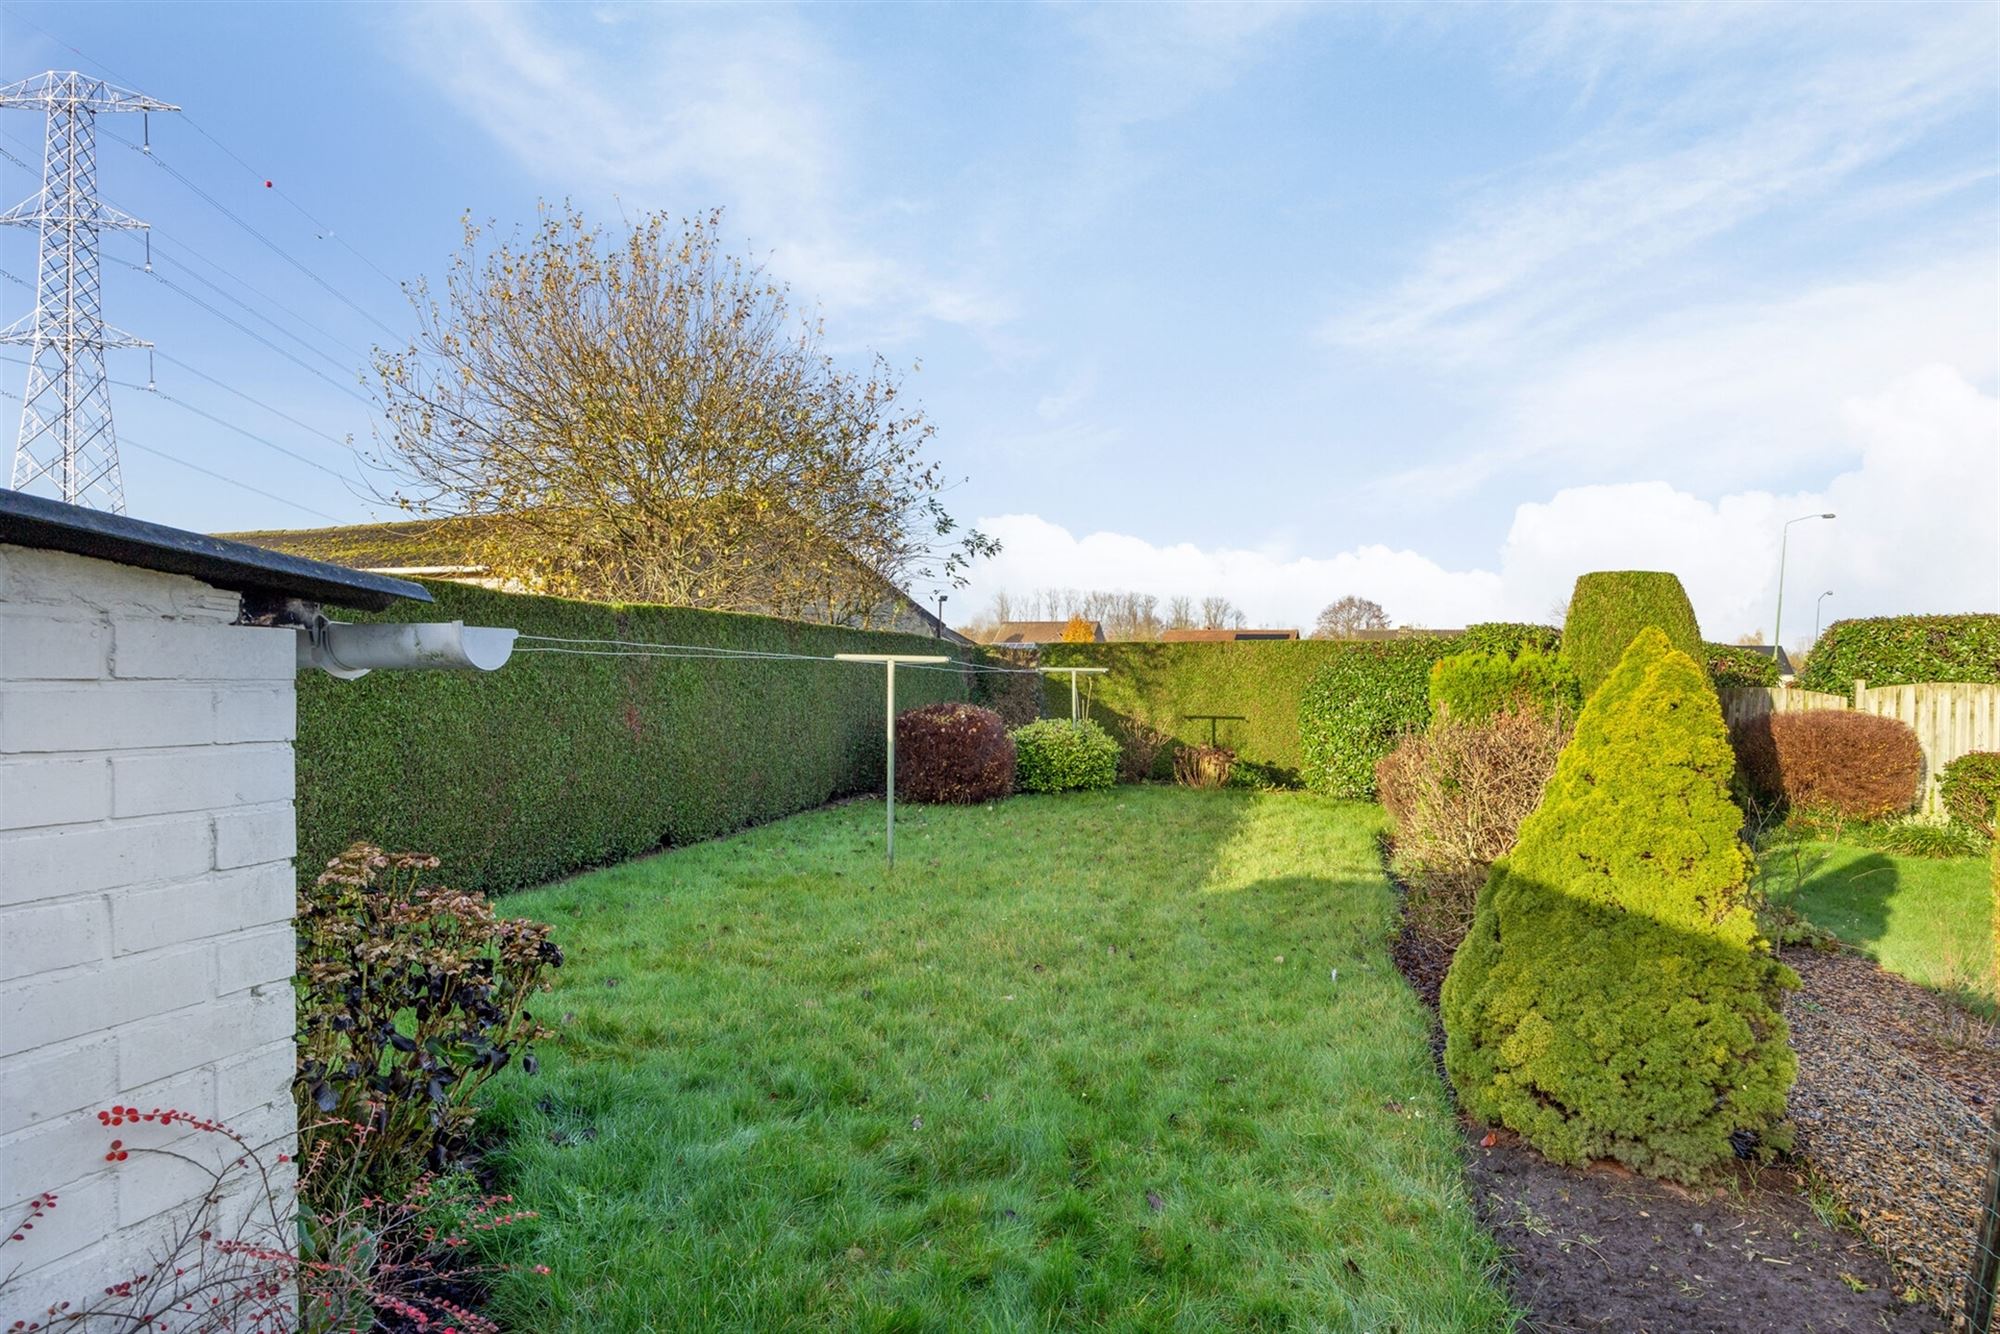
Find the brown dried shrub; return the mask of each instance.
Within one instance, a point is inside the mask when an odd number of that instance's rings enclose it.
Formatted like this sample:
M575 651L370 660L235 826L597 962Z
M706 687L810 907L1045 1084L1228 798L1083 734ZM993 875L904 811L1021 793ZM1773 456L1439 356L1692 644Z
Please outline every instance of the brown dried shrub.
M1143 715L1116 718L1112 731L1120 747L1119 776L1120 782L1139 783L1151 779L1160 755L1173 741L1172 733Z
M1874 819L1908 810L1916 799L1924 761L1914 731L1902 721L1861 712L1828 709L1763 715L1738 724L1731 733L1742 779L1757 801L1782 804L1795 812L1828 811L1846 819Z
M1426 731L1409 733L1377 766L1376 781L1381 799L1395 825L1394 868L1407 887L1405 908L1412 931L1454 948L1470 925L1475 899L1492 863L1511 851L1520 822L1534 810L1569 733L1564 727L1537 711L1502 712L1485 721L1470 723L1441 719Z
M924 803L971 804L1003 798L1013 791L1016 766L1016 746L1001 715L991 710L959 702L945 702L903 712L896 719L897 774L896 795L899 800Z
M1174 755L1175 780L1180 785L1197 788L1221 788L1227 784L1236 758L1235 751L1219 746L1190 745L1179 748Z

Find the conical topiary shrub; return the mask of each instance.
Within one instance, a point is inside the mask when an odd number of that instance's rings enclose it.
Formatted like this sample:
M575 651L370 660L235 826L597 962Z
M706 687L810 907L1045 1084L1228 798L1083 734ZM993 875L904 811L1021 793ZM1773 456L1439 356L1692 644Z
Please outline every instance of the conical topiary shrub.
M1706 652L1691 603L1679 579L1673 573L1653 571L1601 571L1580 575L1573 589L1562 633L1561 655L1577 675L1586 698L1598 688L1642 629L1651 626L1661 629L1671 644L1700 662L1705 660Z
M1607 1156L1654 1175L1688 1179L1734 1153L1788 1144L1784 1099L1796 1070L1778 1000L1797 977L1775 960L1754 919L1749 853L1738 836L1743 816L1729 795L1733 758L1717 699L1701 667L1655 627L1640 632L1583 712L1535 811L1522 823L1513 853L1494 866L1441 992L1448 1074L1469 1114L1514 1129L1552 1159L1572 1163Z

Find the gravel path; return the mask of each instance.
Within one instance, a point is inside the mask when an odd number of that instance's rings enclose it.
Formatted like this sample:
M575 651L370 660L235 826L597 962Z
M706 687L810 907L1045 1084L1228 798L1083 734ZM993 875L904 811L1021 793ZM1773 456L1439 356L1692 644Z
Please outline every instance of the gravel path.
M1785 1005L1800 1071L1789 1101L1803 1153L1870 1238L1894 1260L1904 1278L1945 1310L1960 1300L1971 1253L1978 1196L1984 1178L1993 1107L2000 1098L2000 1035L1942 999L1854 955L1800 950L1785 955L1804 983Z

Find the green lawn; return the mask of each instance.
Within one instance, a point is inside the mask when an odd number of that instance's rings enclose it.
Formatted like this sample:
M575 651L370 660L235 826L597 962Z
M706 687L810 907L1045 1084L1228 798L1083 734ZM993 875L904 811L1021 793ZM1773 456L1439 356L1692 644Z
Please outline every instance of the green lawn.
M502 1183L541 1219L497 1236L509 1260L554 1270L503 1278L493 1312L515 1329L1155 1330L1495 1331L1513 1322L1493 1279L1498 1255L1465 1201L1456 1131L1429 1062L1423 1013L1385 955L1393 908L1375 853L1378 810L1303 795L1131 789L962 809L906 808L898 824L898 870L883 872L879 802L827 810L510 898L506 910L552 921L571 961L539 1012L561 1029L539 1076L498 1079L490 1117Z
M1813 842L1770 849L1762 856L1765 887L1775 901L1790 903L1810 921L1872 957L1887 968L1921 984L1989 1005L1993 998L1990 866L1984 858L1928 859L1896 856L1846 843Z

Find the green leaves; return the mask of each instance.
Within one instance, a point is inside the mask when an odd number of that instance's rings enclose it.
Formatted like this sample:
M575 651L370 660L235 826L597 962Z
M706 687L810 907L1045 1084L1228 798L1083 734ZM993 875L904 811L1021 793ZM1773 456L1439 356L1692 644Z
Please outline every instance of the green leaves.
M1017 749L1016 786L1022 792L1050 793L1077 790L1098 790L1112 788L1117 782L1119 751L1117 743L1102 727L1090 719L1077 722L1050 719L1032 723L1011 733Z
M1777 1002L1796 977L1773 959L1754 919L1750 855L1737 834L1743 817L1728 793L1734 762L1716 697L1698 660L1676 649L1658 627L1645 627L1589 701L1511 855L1495 864L1442 991L1447 1071L1470 1113L1519 1131L1548 1156L1568 1163L1609 1156L1650 1174L1691 1179L1751 1144L1765 1150L1788 1142L1784 1100L1796 1069Z
M1707 660L1694 612L1679 579L1671 573L1651 571L1605 571L1580 575L1573 590L1563 631L1562 654L1578 677L1585 697L1591 695L1619 661L1634 637L1647 626L1660 628L1670 645L1699 663Z
M1429 684L1432 665L1453 651L1456 639L1449 636L1418 636L1405 639L1338 643L1333 658L1315 675L1300 704L1299 721L1302 773L1309 789L1342 797L1365 798L1374 796L1376 763L1393 748L1400 733L1423 726L1429 715Z
M1851 692L1858 678L1872 686L1935 682L2000 682L2000 614L1967 614L1868 618L1837 621L1825 630L1809 655L1798 682L1803 688L1842 694Z

